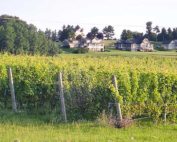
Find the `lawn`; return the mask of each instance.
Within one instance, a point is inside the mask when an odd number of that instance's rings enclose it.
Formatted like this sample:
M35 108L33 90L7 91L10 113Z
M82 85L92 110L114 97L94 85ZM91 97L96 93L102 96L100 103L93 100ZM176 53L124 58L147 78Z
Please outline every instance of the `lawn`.
M94 123L88 123L88 122L83 123L61 124L26 124L0 124L0 141L3 142L12 142L16 140L19 140L19 142L120 142L128 142L132 141L141 142L176 142L177 140L177 126L170 125L166 126L133 126L129 128L123 129L119 129L101 126L98 125Z
M121 51L114 48L107 48L106 47L105 52L95 52L89 51L89 53L81 54L73 54L72 52L77 49L62 48L63 52L61 55L63 56L64 53L64 55L68 54L72 54L74 56L88 56L90 55L95 57L98 56L107 56L105 57L115 56L132 57L140 57L144 56L148 57L146 56L160 57L177 58L177 52L175 50L169 51L162 51L146 52L130 51Z
M95 55L99 55L114 56L132 56L136 57L141 56L152 56L157 57L155 56L160 57L171 57L169 58L173 57L177 58L177 52L173 51L175 50L171 51L161 51L147 52L131 51L122 51L112 48L106 48L105 52L90 52L89 54Z
M147 123L143 122L143 123L139 122L128 128L119 129L101 125L95 122L76 122L64 124L50 123L46 123L43 118L38 118L34 116L23 115L19 114L15 115L7 113L9 115L0 115L0 141L3 142L129 142L133 141L140 142L177 142L177 125L170 124L166 125L158 124L160 125L155 125L149 122Z

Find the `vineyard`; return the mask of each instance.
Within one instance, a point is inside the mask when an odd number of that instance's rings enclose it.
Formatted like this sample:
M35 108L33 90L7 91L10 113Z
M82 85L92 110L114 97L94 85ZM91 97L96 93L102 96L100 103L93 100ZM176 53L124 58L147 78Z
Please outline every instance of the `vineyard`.
M122 109L123 117L130 118L128 117L135 118L147 115L155 121L163 119L162 118L164 111L166 111L168 120L175 122L177 117L177 59L175 56L166 58L159 56L153 56L149 55L145 56L128 56L94 55L90 54L82 55L60 55L57 57L33 56L14 56L4 54L6 55L1 55L0 66L0 109L11 109L11 100L8 82L8 76L7 71L9 66L12 68L14 83L16 97L18 110L36 114L45 115L50 114L53 119L57 119L60 109L59 98L56 92L57 88L56 83L57 79L57 75L59 72L63 72L64 93L67 115L69 120L76 120L83 119L92 120L97 118L104 110L108 113L110 112L109 103L120 102ZM118 84L118 92L116 92L111 79L114 74L117 78Z

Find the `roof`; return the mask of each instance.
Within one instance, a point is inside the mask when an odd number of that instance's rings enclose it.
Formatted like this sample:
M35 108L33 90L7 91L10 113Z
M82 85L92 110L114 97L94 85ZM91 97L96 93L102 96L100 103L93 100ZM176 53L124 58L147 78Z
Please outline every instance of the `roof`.
M161 43L163 44L173 44L177 45L177 40L172 40L170 41L165 41Z
M141 44L142 42L145 38L143 39L131 39L123 40L119 40L118 39L117 44Z
M171 41L163 41L162 44L170 44Z
M172 44L173 44L177 45L177 40L173 40L169 43Z

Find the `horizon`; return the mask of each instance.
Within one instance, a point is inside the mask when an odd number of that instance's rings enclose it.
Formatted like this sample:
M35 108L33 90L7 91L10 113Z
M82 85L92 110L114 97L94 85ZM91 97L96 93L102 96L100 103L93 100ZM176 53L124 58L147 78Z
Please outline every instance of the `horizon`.
M177 9L174 8L177 3L175 0L155 0L157 1L149 0L148 2L144 0L138 0L130 1L126 0L122 1L110 0L109 3L105 0L99 1L89 0L91 1L85 1L77 0L71 3L70 0L60 1L62 0L39 0L37 1L33 0L26 2L19 0L9 1L11 0L1 1L0 10L0 15L7 14L7 15L16 16L25 21L29 24L33 24L39 29L45 31L46 28L53 30L60 30L63 25L78 25L84 29L85 34L89 32L91 28L96 26L101 31L105 26L110 25L114 26L115 32L115 37L119 38L121 33L123 29L145 33L146 29L146 22L152 21L154 28L157 24L160 28L164 27L166 28L170 27L173 28L177 27L177 21L173 18L177 12Z

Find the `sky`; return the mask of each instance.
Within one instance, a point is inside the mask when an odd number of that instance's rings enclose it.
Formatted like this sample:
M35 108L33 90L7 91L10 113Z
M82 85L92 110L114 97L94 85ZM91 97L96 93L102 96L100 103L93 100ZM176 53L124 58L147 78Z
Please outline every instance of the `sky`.
M102 30L105 26L110 25L114 27L117 39L119 37L123 29L128 29L134 31L145 32L146 24L147 21L152 21L154 27L158 24L160 28L163 27L177 27L177 21L176 17L177 13L177 0L0 0L0 15L6 14L19 17L23 20L30 24L34 24L38 28L42 30L49 28L53 30L57 30L61 29L63 24L77 25L77 24L84 28L86 34L91 28L95 26Z

